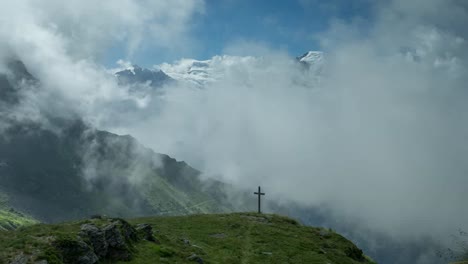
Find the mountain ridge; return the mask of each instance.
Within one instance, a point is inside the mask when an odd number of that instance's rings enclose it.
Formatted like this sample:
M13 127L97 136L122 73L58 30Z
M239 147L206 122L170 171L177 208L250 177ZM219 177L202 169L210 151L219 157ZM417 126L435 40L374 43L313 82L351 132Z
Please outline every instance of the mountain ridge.
M163 63L158 65L154 65L151 69L143 68L135 64L127 67L115 73L120 83L125 84L142 84L147 83L153 87L159 87L171 81L177 81L193 85L200 88L221 78L229 68L243 65L259 63L264 57L246 56L220 55L216 55L209 59L205 60L200 60L188 58L184 58L170 63ZM325 60L325 54L320 51L309 51L304 54L295 58L291 58L292 63L298 63L306 67L317 71L321 69ZM164 79L171 79L168 81Z
M79 218L98 213L120 216L140 216L160 213L169 214L180 214L210 212L223 212L233 209L219 189L224 185L214 180L208 183L201 182L199 171L166 155L157 153L143 146L131 136L121 136L105 131L98 130L87 124L78 116L59 117L48 115L43 116L42 122L46 122L47 126L33 120L18 120L7 112L20 102L22 89L41 89L39 81L29 74L24 64L20 62L13 65L22 67L10 68L10 73L0 75L0 91L6 91L12 96L8 98L0 97L0 104L6 108L0 108L1 133L0 138L0 192L8 197L7 208L11 208L45 222L55 222ZM28 81L25 76L36 82L24 87L21 82ZM5 219L5 224L15 219Z
M121 71L116 72L115 75L117 77L119 84L126 85L138 84L141 85L148 85L151 87L156 88L162 86L175 80L171 78L171 77L161 70L152 70L141 67L137 65L133 65L128 68Z

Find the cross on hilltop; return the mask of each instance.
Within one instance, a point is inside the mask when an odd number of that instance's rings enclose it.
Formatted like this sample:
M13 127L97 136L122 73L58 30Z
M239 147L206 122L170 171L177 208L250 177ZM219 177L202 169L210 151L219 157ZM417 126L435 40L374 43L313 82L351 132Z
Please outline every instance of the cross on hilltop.
M262 187L258 186L258 192L254 192L254 194L258 195L258 212L260 215L261 211L261 195L265 195L266 194L261 192L261 188Z

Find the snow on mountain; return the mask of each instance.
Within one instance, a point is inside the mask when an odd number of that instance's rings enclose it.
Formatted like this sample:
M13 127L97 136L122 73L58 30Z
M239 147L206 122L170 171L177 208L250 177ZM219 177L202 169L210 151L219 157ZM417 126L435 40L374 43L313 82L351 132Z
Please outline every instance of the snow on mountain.
M284 60L277 62L273 59L268 59L263 57L219 55L207 60L197 60L184 58L171 63L163 63L159 65L155 65L152 69L145 69L129 63L119 62L123 67L114 71L120 83L126 85L144 85L155 88L163 85L174 80L198 87L202 87L221 78L231 71L242 69L249 69L250 67L259 68L263 68L273 63L283 63L284 65ZM300 63L308 73L306 78L311 79L317 79L320 73L324 63L324 56L323 52L317 51L310 51L301 56L289 61L284 67L294 66L294 64Z
M224 56L214 56L212 59L206 60L182 59L174 62L173 64L165 63L155 66L155 69L161 70L174 79L187 82L198 86L202 86L210 82L216 81L224 75L230 68L255 63L260 59L249 56L244 57L223 55Z
M324 57L324 56L323 52L317 51L309 51L296 59L298 60L298 61L309 64L318 64L323 63Z
M173 79L166 74L160 70L151 70L142 68L137 65L132 65L126 69L119 71L115 73L120 83L126 85L130 85L139 84L144 85L146 84L154 88L160 87L165 84L173 80Z
M208 60L183 59L176 61L173 63L165 63L154 66L154 70L160 70L164 72L172 78L179 81L183 81L199 87L203 86L208 83L218 80L229 71L238 67L249 66L255 65L261 67L263 67L266 60L261 57L257 57L247 56L243 57L239 56L234 56L224 55L222 56L215 56ZM309 51L302 56L297 58L296 62L292 61L291 63L296 63L298 61L312 71L320 72L324 61L322 52L314 51Z

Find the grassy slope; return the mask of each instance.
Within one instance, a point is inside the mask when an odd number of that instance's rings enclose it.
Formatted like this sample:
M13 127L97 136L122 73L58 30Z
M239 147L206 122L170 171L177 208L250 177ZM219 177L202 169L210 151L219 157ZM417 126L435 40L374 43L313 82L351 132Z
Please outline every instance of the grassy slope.
M8 206L8 197L0 192L0 230L12 230L22 226L26 226L36 224L39 222L30 217L18 212L14 210Z
M175 186L159 175L153 175L146 183L144 194L150 205L157 210L159 215L175 215L200 214L230 212L234 211L232 207L223 207L224 203L203 191L199 191L203 188L200 182L194 184L194 186L201 186L197 190L183 191Z
M151 224L156 238L160 240L161 244L156 244L145 241L140 242L135 245L135 258L130 263L195 263L187 260L190 255L196 254L202 258L205 263L337 263L341 264L364 263L373 263L369 261L358 262L348 257L345 253L352 248L356 249L352 243L336 233L323 229L302 226L292 219L273 215L261 215L250 213L239 213L235 214L201 215L142 218L130 220L131 224L146 223ZM21 252L28 254L32 252L44 251L55 237L68 236L74 238L84 220L56 225L48 225L40 224L21 228L15 231L0 231L0 263L5 262Z
M233 211L232 207L223 197L222 184L207 186L200 179L199 172L185 163L143 147L134 139L129 136L120 136L103 131L93 130L80 121L72 122L65 122L60 135L34 124L12 126L8 133L8 140L0 136L0 163L0 188L11 197L11 206L20 211L30 214L44 222L59 222L86 217L95 214L103 214L121 217L130 217L160 214L169 215L177 215L199 213L220 213Z
M130 223L149 223L158 231L157 235L161 240L163 246L159 246L148 243L143 243L138 256L130 263L153 263L157 259L167 263L183 263L187 257L194 253L200 256L207 263L339 263L343 264L350 263L363 263L350 259L344 252L349 248L354 248L353 244L338 234L322 229L302 226L292 219L273 215L264 215L240 213L241 214L217 215L199 215L180 217L145 218L133 220ZM190 240L190 244L184 243L184 239Z
M0 230L12 230L18 227L31 225L39 223L37 221L29 217L15 211L11 210L6 210L0 209Z

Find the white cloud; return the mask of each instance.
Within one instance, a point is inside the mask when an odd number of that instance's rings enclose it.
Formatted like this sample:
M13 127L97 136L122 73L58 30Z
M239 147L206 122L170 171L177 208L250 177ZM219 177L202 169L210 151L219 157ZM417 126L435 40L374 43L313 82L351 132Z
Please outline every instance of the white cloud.
M29 71L41 81L42 91L34 96L43 96L43 104L50 112L62 113L58 109L66 105L97 124L105 121L113 102L124 101L131 105L141 105L141 99L117 87L115 79L104 67L98 65L99 58L115 45L121 45L127 49L127 56L131 57L132 53L141 47L166 50L174 49L180 46L186 46L183 42L190 39L190 22L195 14L204 12L204 0L149 1L125 0L107 1L73 0L69 1L49 0L44 1L20 0L1 3L0 12L0 37L2 41L0 49L0 57L12 57L22 60L26 65Z
M245 64L240 67L227 67L223 78L201 90L173 87L167 90L160 110L151 121L126 129L154 148L186 160L212 175L222 175L226 179L247 187L262 185L275 197L288 197L303 204L326 205L333 209L337 219L345 219L403 240L427 235L441 240L458 228L468 229L468 214L465 207L468 168L465 159L468 155L468 111L465 101L467 97L467 52L465 25L468 20L467 14L459 11L464 6L458 1L439 1L419 2L394 1L381 4L375 22L365 34L354 24L335 23L323 37L329 40L323 44L329 55L320 87L306 87L296 79L299 69L291 65L290 61L268 48L260 49L265 59L258 63ZM240 44L239 51L245 51L247 46Z
M7 41L11 31L24 35L32 32L26 31L32 25L48 32L62 40L61 44L68 53L80 58L97 55L117 43L121 42L127 45L127 49L130 54L147 42L151 43L152 48L166 48L180 45L181 40L185 40L190 21L195 13L204 12L204 0L178 1L152 1L144 0L140 1L130 0L102 1L98 2L89 0L73 0L69 1L49 0L43 1L22 0L3 4L1 10L3 30ZM36 36L30 36L31 41L40 41Z
M301 80L311 77L292 64L285 54L252 42L241 41L226 48L230 53L244 55L254 53L264 58L243 63L220 63L211 65L224 75L202 89L177 85L167 88L162 98L149 100L138 106L140 98L116 88L115 81L102 67L96 65L92 58L110 46L109 41L126 41L130 54L143 42L152 40L166 48L181 39L193 14L203 9L203 3L198 1L119 1L109 3L46 1L19 1L2 4L0 31L0 39L24 61L49 89L64 99L56 108L71 105L86 118L121 133L130 133L158 152L164 152L195 165L209 175L221 175L225 179L246 187L263 185L271 197L286 197L307 205L326 205L333 210L337 219L345 219L403 240L428 235L439 239L459 228L468 229L467 192L468 121L467 96L467 11L465 2L450 0L378 1L379 10L368 29L362 30L363 21L352 24L335 21L328 31L319 36L328 56L320 87ZM45 105L52 100L47 93L41 102Z

